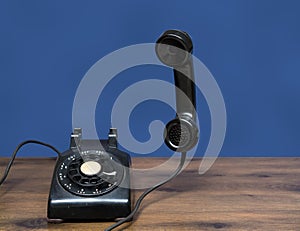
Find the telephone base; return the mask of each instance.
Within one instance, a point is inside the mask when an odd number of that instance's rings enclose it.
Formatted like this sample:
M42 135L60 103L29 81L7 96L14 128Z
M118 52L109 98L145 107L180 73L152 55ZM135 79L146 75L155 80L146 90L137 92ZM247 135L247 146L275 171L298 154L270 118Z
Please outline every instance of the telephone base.
M49 221L64 221L93 220L102 221L114 220L126 217L130 214L131 210L130 170L131 160L128 154L119 150L120 149L110 147L107 140L100 140L103 150L94 148L99 140L84 140L81 142L83 150L80 154L76 149L71 148L62 154L57 160L52 180L48 202L48 212L47 216ZM89 175L90 171L83 168L88 163L97 163L101 168L97 174Z

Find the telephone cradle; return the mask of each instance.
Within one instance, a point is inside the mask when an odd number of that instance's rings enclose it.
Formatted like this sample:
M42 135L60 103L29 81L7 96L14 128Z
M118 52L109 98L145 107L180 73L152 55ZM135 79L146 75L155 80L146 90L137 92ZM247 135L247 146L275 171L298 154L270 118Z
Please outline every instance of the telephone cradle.
M50 222L55 222L71 220L115 220L119 218L124 218L130 214L132 201L130 187L130 172L131 160L129 154L118 149L117 144L117 133L116 129L110 129L109 135L107 140L85 140L81 139L81 129L75 129L71 136L70 149L66 151L57 159L54 171L49 195L47 217Z

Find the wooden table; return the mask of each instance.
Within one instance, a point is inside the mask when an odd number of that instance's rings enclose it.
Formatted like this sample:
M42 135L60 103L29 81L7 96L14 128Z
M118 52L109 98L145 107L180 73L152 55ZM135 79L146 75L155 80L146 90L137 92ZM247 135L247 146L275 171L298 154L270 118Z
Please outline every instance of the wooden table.
M144 201L134 222L125 224L121 228L128 230L273 230L300 230L300 158L219 158L208 172L203 175L198 175L199 159L193 160L187 168L175 179L151 194ZM43 230L101 230L113 223L72 223L48 224L46 218L47 200L53 168L55 163L55 159L17 159L6 182L0 187L0 230L24 230L28 229ZM148 167L164 160L155 158L139 158L133 160L134 165L140 167ZM0 163L0 174L2 175L8 159L1 158Z

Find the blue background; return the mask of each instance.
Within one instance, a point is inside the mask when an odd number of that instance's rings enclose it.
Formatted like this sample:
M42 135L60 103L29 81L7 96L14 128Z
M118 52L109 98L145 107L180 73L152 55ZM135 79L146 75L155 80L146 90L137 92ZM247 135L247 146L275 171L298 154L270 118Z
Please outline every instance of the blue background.
M300 156L300 90L300 77L299 73L300 61L300 2L296 0L282 1L269 0L185 1L73 1L23 1L5 0L0 2L0 101L1 109L0 156L8 156L19 142L31 138L47 141L62 150L67 150L71 128L73 98L80 81L89 68L102 57L119 48L137 43L154 42L165 29L176 28L185 30L192 36L194 44L194 54L201 59L213 74L223 94L227 110L228 122L226 138L221 152L221 156ZM157 76L172 82L172 73L169 69L141 67L123 72L109 85L101 97L96 114L100 138L105 138L110 124L110 111L114 98L127 86L143 78ZM133 111L130 124L133 133L139 141L148 140L147 128L152 119L161 119L166 122L173 117L173 110L159 102L144 102ZM199 91L197 108L200 114L201 137L198 155L201 156L206 148L210 132L210 118L206 103ZM22 150L19 156L48 156L54 154L48 150L33 145ZM169 155L170 153L165 147L152 155Z

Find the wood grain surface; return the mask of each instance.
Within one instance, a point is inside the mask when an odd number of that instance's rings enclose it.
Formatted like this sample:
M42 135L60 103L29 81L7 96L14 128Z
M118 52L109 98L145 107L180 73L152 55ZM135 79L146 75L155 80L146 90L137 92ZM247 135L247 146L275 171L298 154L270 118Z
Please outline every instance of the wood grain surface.
M193 160L185 170L176 178L148 196L143 203L139 212L133 222L123 225L119 230L262 230L300 230L300 158L219 158L210 170L203 175L198 174L200 159ZM55 159L17 159L6 181L0 188L0 230L101 230L113 223L107 222L49 224L46 219L47 201L53 169L55 163ZM152 158L138 158L133 160L134 166L138 168L149 168L165 161L164 159ZM0 174L2 175L9 159L1 158L0 163ZM136 190L137 197L143 190Z

